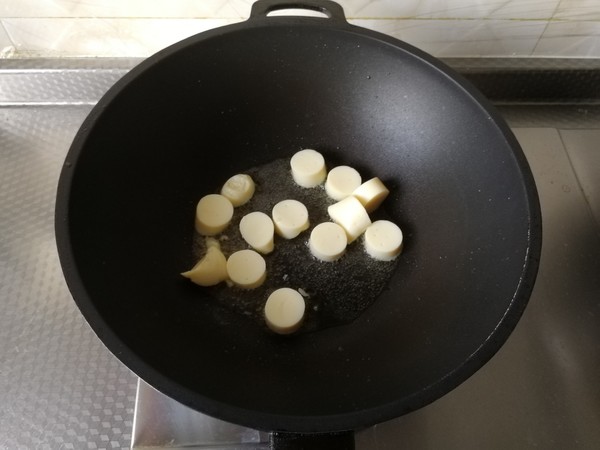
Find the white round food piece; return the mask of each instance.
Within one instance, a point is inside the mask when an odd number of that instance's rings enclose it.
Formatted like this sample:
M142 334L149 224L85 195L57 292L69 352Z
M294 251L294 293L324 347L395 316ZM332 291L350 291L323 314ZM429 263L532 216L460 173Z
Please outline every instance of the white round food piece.
M255 211L248 214L243 217L240 222L239 227L240 232L243 238L249 245L262 254L267 254L273 251L274 247L274 227L273 222L269 216L262 212Z
M207 249L203 258L189 271L182 273L183 276L189 279L196 284L203 286L213 286L223 281L227 280L228 276L226 266L226 259L220 249L220 246L217 240L213 238L206 238Z
M361 185L362 179L359 173L354 168L347 166L337 166L329 171L325 184L325 189L328 196L337 201L344 199L350 195Z
M222 195L216 194L210 194L201 198L197 205L196 211L195 226L196 230L201 234L207 236L212 236L221 233L229 224L232 218L234 209L232 203L227 198Z
M390 261L394 259L401 253L403 240L403 235L401 230L397 225L390 221L386 220L378 220L368 227L364 237L365 249L370 256L376 259L384 261Z
M246 174L236 174L227 180L221 190L221 194L229 199L234 207L240 206L246 203L251 199L255 192L255 184L252 178Z
M372 212L380 206L383 201L388 195L389 191L377 176L362 184L357 188L356 188L352 194L354 196L358 199L365 208L368 213Z
M328 207L328 213L332 220L344 229L348 238L348 243L352 242L360 236L367 228L371 223L369 216L365 209L358 199L354 196L350 196Z
M236 286L246 289L253 289L262 285L266 278L266 264L264 258L254 250L245 249L235 252L228 258L226 266L229 278Z
M311 188L320 185L326 179L326 170L324 158L319 152L311 149L304 149L294 154L291 159L290 164L294 181L299 185L306 188Z
M306 306L304 299L298 291L290 288L281 288L274 291L268 298L265 305L264 311L266 323L271 330L280 334L291 334L299 329L303 320Z
M309 221L308 210L304 204L296 200L290 199L278 202L272 209L272 216L276 232L280 236L287 239L292 239L298 236L303 231L309 228Z
M348 242L345 230L338 224L331 222L325 222L318 225L312 230L309 241L309 247L312 254L320 260L330 262L339 259L344 253Z

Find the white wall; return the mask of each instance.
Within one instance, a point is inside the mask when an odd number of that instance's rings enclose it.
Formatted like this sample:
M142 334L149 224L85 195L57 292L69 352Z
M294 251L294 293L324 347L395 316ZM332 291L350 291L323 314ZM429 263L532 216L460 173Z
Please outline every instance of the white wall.
M406 41L436 56L493 56L600 57L600 0L340 0L351 23L384 32ZM251 0L0 0L0 58L15 57L140 56L147 56L174 42L207 29L244 20L249 16Z

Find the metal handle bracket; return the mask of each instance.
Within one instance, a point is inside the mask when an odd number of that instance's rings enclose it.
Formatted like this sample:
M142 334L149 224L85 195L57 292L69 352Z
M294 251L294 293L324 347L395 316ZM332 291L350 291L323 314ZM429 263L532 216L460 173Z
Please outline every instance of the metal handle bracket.
M287 9L303 9L321 12L327 16L329 20L347 23L343 8L336 2L329 0L257 0L252 6L250 16L250 20L262 17L267 17L269 13Z

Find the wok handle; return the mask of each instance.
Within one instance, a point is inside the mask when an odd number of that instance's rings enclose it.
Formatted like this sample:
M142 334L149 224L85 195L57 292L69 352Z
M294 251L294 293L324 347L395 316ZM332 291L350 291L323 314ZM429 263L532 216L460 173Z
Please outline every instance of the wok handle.
M343 432L321 433L312 433L308 434L298 433L276 432L271 433L270 438L270 450L355 450L354 431L345 431Z
M259 0L252 4L250 19L261 17L266 17L270 12L287 9L304 9L321 12L328 16L329 20L339 21L347 23L343 8L336 2L329 0Z

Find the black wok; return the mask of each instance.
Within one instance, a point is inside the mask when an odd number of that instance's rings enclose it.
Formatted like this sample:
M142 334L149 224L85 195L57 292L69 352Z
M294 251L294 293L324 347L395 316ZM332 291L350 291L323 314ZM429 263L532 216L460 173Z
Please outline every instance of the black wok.
M413 411L441 397L469 377L497 352L520 318L533 287L541 245L541 219L535 185L519 145L502 119L477 91L436 59L396 39L347 24L341 8L333 2L260 1L254 5L249 21L201 33L161 51L132 70L103 97L81 127L66 158L59 185L56 209L56 232L60 258L70 290L81 311L104 344L132 370L151 385L188 406L221 419L260 429L311 433L358 429ZM192 264L193 215L199 197L218 188L229 176L309 147L321 151L331 165L348 164L387 183L393 192L384 204L385 212L404 227L406 248L388 285L370 307L352 323L285 338L268 333L241 315L215 307L208 292L184 280L179 274ZM270 10L298 6L325 12L330 18L266 17Z

